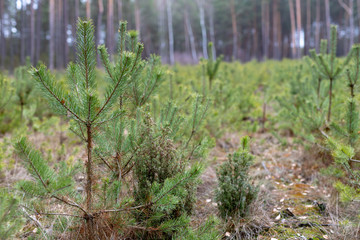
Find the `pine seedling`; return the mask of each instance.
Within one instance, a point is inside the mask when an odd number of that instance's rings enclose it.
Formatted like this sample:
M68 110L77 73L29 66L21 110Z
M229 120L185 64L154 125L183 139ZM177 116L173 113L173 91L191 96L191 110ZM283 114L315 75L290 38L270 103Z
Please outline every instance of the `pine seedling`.
M211 91L213 81L218 73L219 67L223 59L223 57L222 55L215 59L214 60L213 51L213 43L211 42L209 42L208 47L209 58L206 60L203 59L202 61L204 61L204 69L209 82L209 88Z
M178 144L174 139L182 134L176 134L180 119L175 115L176 107L170 107L163 111L158 126L153 120L142 113L143 109L139 108L134 111L134 106L139 107L147 102L152 91L145 89L146 85L154 89L162 77L162 72L154 56L151 61L141 60L143 45L137 42L137 33L126 31L126 23L120 23L119 53L115 63L111 62L105 46L98 46L99 54L107 75L105 85L107 86L104 98L99 97L95 73L96 59L94 39L94 29L91 21L78 21L77 47L78 58L76 63L69 64L67 71L68 81L64 84L59 84L43 64L37 68L32 68L31 73L54 111L70 120L70 128L84 143L86 158L84 164L85 186L82 194L75 190L77 185L72 177L76 169L61 163L54 167L49 166L39 151L34 150L24 138L16 144L17 151L34 180L20 182L19 187L33 197L40 196L43 200L51 199L63 205L65 210L57 215L72 217L82 220L80 228L86 239L105 239L111 229L116 237L129 232L145 232L168 236L187 227L189 222L186 212L174 218L177 209L186 208L189 197L194 195L196 183L202 168L199 164L195 164L189 169L179 163L184 163L203 152L204 141L193 145L189 143L195 136L196 131L204 117L207 107L200 106L200 96L196 101L191 134L188 141L182 141L183 146L188 145L185 151L177 151L173 144ZM148 166L155 167L161 177L151 182L151 175L141 175L149 172ZM149 165L147 160L156 160L159 164ZM37 213L44 216L48 214L45 210ZM143 226L135 229L132 222ZM160 164L169 164L170 168L163 168ZM149 81L141 78L150 74ZM135 186L129 188L129 184L134 182ZM140 90L133 90L136 85ZM65 211L73 209L70 213ZM135 222L140 219L145 221Z
M33 174L35 180L38 184L27 182L23 183L23 189L28 193L32 193L54 199L61 203L78 210L80 214L76 216L85 220L86 239L95 239L100 233L95 232L96 217L102 216L94 206L96 199L94 179L98 177L94 172L95 167L93 154L94 148L94 139L98 134L102 125L123 115L123 111L119 110L115 106L119 98L141 66L141 54L144 46L138 42L131 45L131 51L121 50L120 57L115 66L111 64L105 46L99 46L99 53L108 75L108 84L105 95L102 100L98 95L95 71L96 61L96 52L94 40L94 29L91 21L79 20L77 26L77 62L69 64L67 85L59 84L44 65L31 69L30 73L36 81L37 85L55 112L71 120L71 130L79 136L85 144L87 158L84 165L86 178L85 189L85 200L77 201L78 197L71 199L72 194L60 195L64 192L71 191L71 185L68 176L62 176L63 173L58 173L43 160L40 153L36 151L23 139L16 144L16 149L28 167L29 172ZM126 23L120 23L120 31L126 31ZM68 173L72 171L61 171Z
M0 72L0 115L2 115L6 106L9 102L13 94L13 89L10 82L8 78L6 78L4 74Z
M140 225L149 229L143 232L140 227L138 231L133 231L136 236L144 239L156 237L160 239L170 237L174 234L178 234L186 230L192 208L195 200L196 188L198 181L196 177L178 179L179 176L185 176L188 172L187 168L190 160L202 159L208 144L198 136L197 132L204 118L207 107L201 104L202 95L195 98L193 117L188 119L189 125L184 126L187 119L179 115L179 108L169 101L161 110L156 122L149 114L150 110L148 106L142 109L138 108L136 114L136 119L121 118L105 131L102 137L107 141L98 140L98 142L106 142L106 144L101 144L95 151L103 163L112 173L108 179L108 194L104 194L107 198L106 203L111 206L121 207L121 195L122 184L127 179L131 179L135 185L132 192L133 206L147 206L146 208L132 211L133 215ZM161 190L172 186L171 192L161 197ZM160 208L155 205L154 199L162 204ZM195 131L188 132L189 127ZM167 186L168 182L175 183ZM161 200L164 196L165 203Z
M360 127L359 123L359 113L357 109L357 106L355 98L355 90L357 86L358 80L360 76L360 45L355 45L357 46L353 46L351 52L349 53L349 57L350 61L347 69L346 70L346 77L348 82L349 92L350 96L348 100L348 105L345 117L345 129L341 126L335 123L331 123L331 127L337 135L343 138L347 139L347 144L354 148L359 136L359 131Z
M17 103L20 107L20 118L23 119L24 111L24 107L30 104L31 100L31 97L34 90L34 85L32 81L31 82L31 77L29 73L28 72L28 67L26 66L20 66L22 67L17 67L14 71L14 75L16 83L16 91Z
M328 108L327 121L330 122L331 118L332 97L333 93L333 82L339 77L343 70L350 60L349 55L346 59L341 65L340 60L336 58L337 44L337 27L334 25L332 25L331 28L330 50L329 54L326 54L325 47L327 45L325 40L322 40L321 45L321 52L317 55L315 50L310 50L311 59L312 59L316 66L318 71L324 79L328 79L330 81L329 92L329 104Z
M216 199L220 215L223 219L236 218L242 218L246 217L249 209L249 205L253 202L257 195L258 191L257 187L251 184L248 172L252 164L253 164L254 156L249 153L249 137L245 137L241 139L241 146L238 151L228 156L228 160L221 165L217 173L219 184L216 193Z

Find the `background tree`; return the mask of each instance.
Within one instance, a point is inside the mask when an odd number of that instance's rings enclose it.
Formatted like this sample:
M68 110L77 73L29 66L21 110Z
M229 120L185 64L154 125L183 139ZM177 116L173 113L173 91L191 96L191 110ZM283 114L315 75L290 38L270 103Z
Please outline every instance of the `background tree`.
M224 55L224 59L228 61L234 58L241 61L250 61L253 57L259 60L263 57L268 58L281 59L285 57L298 58L300 53L307 54L309 49L314 47L319 51L319 43L321 38L329 38L329 23L339 25L339 30L349 34L341 34L338 40L339 44L343 48L338 48L337 54L343 56L347 54L351 45L360 39L360 22L355 20L360 18L360 0L339 0L335 1L323 0L316 1L312 0L245 0L241 1L203 0L194 1L190 0L138 0L134 1L114 0L102 1L102 7L99 1L81 0L53 0L45 1L41 0L21 1L2 0L0 8L1 29L0 34L0 67L11 71L14 67L25 63L25 59L28 55L33 63L40 61L48 63L51 68L62 69L70 61L74 61L75 26L74 22L80 17L92 17L98 27L96 31L96 43L106 43L110 52L114 52L117 45L115 23L121 19L127 21L130 29L139 30L141 39L145 44L144 56L148 57L154 52L161 56L164 63L173 63L177 61L184 63L196 63L200 55L207 57L207 41L213 41L213 57L215 52ZM170 13L167 4L171 4Z

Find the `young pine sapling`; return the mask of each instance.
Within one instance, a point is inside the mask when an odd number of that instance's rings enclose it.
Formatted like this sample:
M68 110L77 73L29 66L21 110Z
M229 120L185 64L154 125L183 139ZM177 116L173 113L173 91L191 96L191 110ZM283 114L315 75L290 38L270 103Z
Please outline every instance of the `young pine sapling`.
M328 79L330 83L329 90L329 102L327 120L329 123L331 119L332 97L333 93L333 84L335 80L339 77L345 67L348 63L350 59L348 56L345 61L342 65L339 60L336 56L337 46L337 28L334 24L331 27L330 51L330 53L326 55L325 46L327 46L327 40L322 40L321 45L321 51L318 55L314 49L310 51L311 58L315 64L317 68L318 73L322 76L322 79ZM320 85L321 80L319 80Z

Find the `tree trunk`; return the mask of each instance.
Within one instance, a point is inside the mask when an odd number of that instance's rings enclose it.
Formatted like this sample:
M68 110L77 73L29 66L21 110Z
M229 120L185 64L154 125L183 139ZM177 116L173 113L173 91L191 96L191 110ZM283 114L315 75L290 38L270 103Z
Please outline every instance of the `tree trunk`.
M157 1L158 5L158 14L159 12L158 19L159 38L160 47L159 45L159 50L162 61L164 62L167 57L166 50L166 38L165 34L166 30L165 23L165 10L164 5L165 7L164 0L159 0Z
M68 53L69 51L67 39L67 35L68 19L68 10L69 12L68 6L68 2L69 1L65 0L63 2L63 25L62 29L63 33L63 45L62 43L63 49L63 58L64 66L66 66L68 62Z
M215 36L214 19L214 8L212 3L210 1L208 4L207 10L208 9L209 27L210 39L213 44L211 51L212 49L213 60L217 59L216 58L215 44Z
M347 51L349 51L354 43L354 21L353 12L354 4L353 0L349 0L349 4L347 5L345 4L343 0L338 0L339 4L340 4L347 14L347 19L349 22L349 44L346 48L345 51L345 55Z
M330 23L331 25L330 18L330 7L329 0L325 0L325 10L326 24L326 28L328 44L330 44L331 34L331 28Z
M108 51L112 54L114 51L114 36L113 17L113 0L108 0L107 11L107 28L106 39Z
M123 9L123 4L122 0L118 0L117 2L118 16L118 21L119 23L122 19L123 21L123 11L122 13Z
M191 54L194 61L195 62L199 61L198 60L196 49L195 40L191 24L189 17L187 8L185 8L184 16L186 24L189 37L190 42Z
M169 51L170 63L172 66L175 62L174 55L174 37L173 32L172 15L172 10L171 8L172 0L166 0L167 13L168 21L168 25L169 43Z
M357 0L357 14L359 22L359 26L357 27L360 27L360 0ZM360 33L359 36L358 42L360 42Z
M263 49L263 53L264 59L269 58L269 48L270 30L270 12L269 3L267 0L263 0L262 3L262 37Z
M50 70L53 70L54 68L54 60L55 42L55 0L49 0L49 29L50 33L49 50L49 66Z
M320 50L320 28L321 24L320 19L321 16L320 1L316 1L316 17L315 34L315 47L317 52L321 51Z
M231 15L232 25L233 43L233 58L234 60L237 59L238 48L238 36L237 23L236 18L235 5L234 0L230 0L230 7Z
M21 47L20 45L21 51L21 56L20 54L21 60L21 64L24 65L25 63L25 57L26 53L25 44L26 32L25 34L26 24L25 18L26 14L26 1L24 0L21 1L22 6L21 17Z
M98 10L99 10L97 18L97 23L96 32L97 30L96 39L96 46L98 46L100 41L101 35L101 30L102 16L104 11L103 0L98 0ZM101 66L101 62L99 54L97 54L97 65L100 66Z
M63 62L63 49L62 44L63 46L63 41L62 37L63 33L62 29L63 29L62 19L63 9L62 10L64 0L56 0L57 4L56 9L57 7L56 24L56 50L57 48L56 55L56 67L57 69L61 69L64 67Z
M87 19L91 19L91 0L86 0L86 17Z
M4 28L3 13L5 12L4 9L4 1L1 0L0 3L0 47L1 65L1 69L5 69L5 59L6 55L5 50L5 46L6 44L4 36Z
M273 44L274 48L273 55L274 58L279 60L281 57L281 48L282 50L281 41L281 37L282 39L281 32L281 18L279 8L279 4L278 0L274 0L273 5Z
M135 9L134 7L135 14L134 12L135 18L135 22L136 30L138 33L138 38L140 41L141 37L141 15L139 5L139 0L135 0Z
M258 41L259 41L258 37L257 20L257 15L255 14L253 14L253 52L252 56L256 58L257 59L259 57L258 52ZM255 13L257 9L256 8L256 3L254 0L253 5L253 12Z
M311 30L311 0L307 0L306 5L306 26L305 43L305 54L308 54L310 49Z
M34 4L34 0L31 0L30 9L30 56L32 65L35 65L35 13Z
M186 54L190 54L191 56L190 46L189 35L187 27L185 15L184 16L184 29L185 45L185 52Z
M302 31L302 27L301 10L301 4L300 0L296 0L296 10L297 28L297 56L300 58L302 54L301 43L302 37L301 35Z
M296 46L295 35L296 30L295 23L295 14L294 9L293 0L289 0L289 10L290 14L291 30L291 42L292 58L295 58L296 56Z
M35 50L36 48L35 57L35 64L40 60L41 44L41 36L42 30L41 32L42 14L42 0L38 0L38 6L36 20L36 45Z
M204 5L204 0L197 0L197 2L199 9L199 14L200 22L202 37L202 41L203 57L206 59L208 59L207 46L207 36L205 20Z

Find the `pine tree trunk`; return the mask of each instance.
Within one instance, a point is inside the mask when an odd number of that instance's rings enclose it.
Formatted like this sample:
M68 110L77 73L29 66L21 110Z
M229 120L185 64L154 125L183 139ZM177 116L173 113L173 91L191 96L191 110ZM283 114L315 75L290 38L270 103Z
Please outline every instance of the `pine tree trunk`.
M135 21L136 30L138 33L138 38L140 41L141 37L141 15L139 5L139 0L135 0L135 5L134 9Z
M53 70L54 68L54 61L55 53L54 55L55 47L55 0L49 0L49 27L50 33L49 52L49 66L50 70Z
M235 5L234 0L230 0L230 9L232 22L232 26L233 42L233 58L234 60L237 59L238 47L238 38L237 23L236 18Z
M258 41L259 41L258 37L257 20L257 14L253 14L253 46L253 52L252 57L255 57L257 60L259 56L258 53L258 43L259 45ZM256 3L254 0L253 5L253 12L255 13L257 9L256 8Z
M1 65L1 69L5 69L5 59L6 55L5 50L6 44L4 36L4 23L3 19L4 7L4 1L0 1L0 47Z
M30 52L31 50L30 55L32 65L35 65L35 13L34 4L34 0L31 0L30 9Z
M117 2L118 16L118 21L119 23L122 19L123 21L123 11L122 13L123 9L123 4L122 0L118 0Z
M86 0L86 17L87 19L91 19L91 0Z
M327 120L329 124L331 119L331 115L332 99L332 93L333 83L333 79L330 79L329 95L329 104L328 111Z
M215 35L214 18L214 8L212 3L210 1L208 4L207 10L208 9L209 27L210 39L213 44L212 46L212 50L213 60L217 59L216 58L215 44Z
M69 49L67 40L67 36L68 18L68 10L69 12L68 6L68 2L69 1L65 0L63 2L63 25L62 29L63 35L63 45L62 43L63 49L63 62L65 67L68 62L68 55Z
M330 15L330 7L329 0L325 0L325 10L326 24L326 28L328 44L330 44L331 36Z
M298 58L300 58L302 54L301 45L301 37L302 27L301 10L301 4L300 0L296 0L296 10L297 28L297 54Z
M306 30L305 39L306 37L305 44L305 54L308 54L310 49L311 30L311 0L307 0L306 5Z
M296 30L295 23L295 14L294 9L293 0L289 0L289 10L290 14L291 30L291 43L292 57L295 58L296 56L296 46L295 35Z
M25 34L26 24L25 18L26 14L26 1L24 0L21 1L22 6L21 17L21 44L20 49L21 47L21 53L20 58L22 66L23 65L25 64L25 57L26 53L25 44L26 32Z
M203 57L207 59L208 59L207 46L207 36L205 20L204 4L204 0L197 0L197 4L199 8L199 14L201 30L202 38L202 43Z
M185 8L184 16L187 27L188 35L189 35L190 45L192 57L194 61L195 62L199 61L198 60L196 49L195 40L191 24L189 17L187 8Z
M345 4L343 0L338 0L339 3L345 11L347 15L346 19L348 20L345 22L349 22L349 45L345 47L345 54L349 51L354 43L354 21L353 12L354 4L353 0L349 0L349 4L347 5Z
M321 16L320 1L316 1L316 17L315 34L315 47L317 52L321 51L320 50L320 28L321 24L320 19Z
M56 55L56 68L59 69L63 69L64 65L63 64L63 46L62 48L63 42L62 36L63 30L62 32L63 27L62 20L63 8L62 10L64 0L56 0L57 4L56 9L57 9L56 22L56 50L57 48Z
M108 49L111 54L114 52L114 43L113 45L114 39L114 35L113 18L113 0L108 0L107 11L107 31L106 35L107 47Z
M97 25L96 29L97 33L96 38L96 46L98 46L100 41L101 35L101 30L102 16L104 11L103 0L98 0L98 10L99 10L97 18ZM99 54L97 54L97 65L100 66L101 66L101 62Z
M169 44L169 51L170 63L172 66L175 62L174 55L174 37L173 32L172 15L172 0L166 0L167 11L168 23Z
M281 20L279 8L279 4L278 0L274 0L273 5L273 44L274 48L273 55L274 58L279 60L281 57L281 47L282 49L281 42Z
M158 19L159 38L160 47L159 45L159 50L161 58L163 62L165 61L167 57L166 50L166 41L165 30L166 32L165 25L165 10L164 5L165 7L164 1L166 0L157 0L158 6L158 14L159 12Z
M350 50L354 43L354 31L355 33L354 20L353 12L354 6L354 2L353 0L349 0L349 15L350 19L348 20L350 20L349 24L350 30L350 47L349 51Z
M262 3L262 33L263 51L264 59L269 58L269 49L270 31L270 12L269 3L267 0L263 0Z
M86 195L86 208L87 212L91 214L92 210L92 180L93 176L92 167L92 127L89 123L87 129L87 155L86 170L86 174L87 176L85 189ZM92 216L86 216L87 232L87 239L91 240L95 238L94 234L95 234L93 221Z
M357 14L359 22L358 28L359 26L360 28L360 0L357 0ZM359 35L358 44L360 41L360 33Z
M35 60L35 64L40 60L41 40L41 36L42 30L41 32L42 14L42 0L38 0L38 6L36 20L36 45Z
M190 46L189 36L187 28L186 19L184 14L184 29L185 45L185 53L191 55Z

